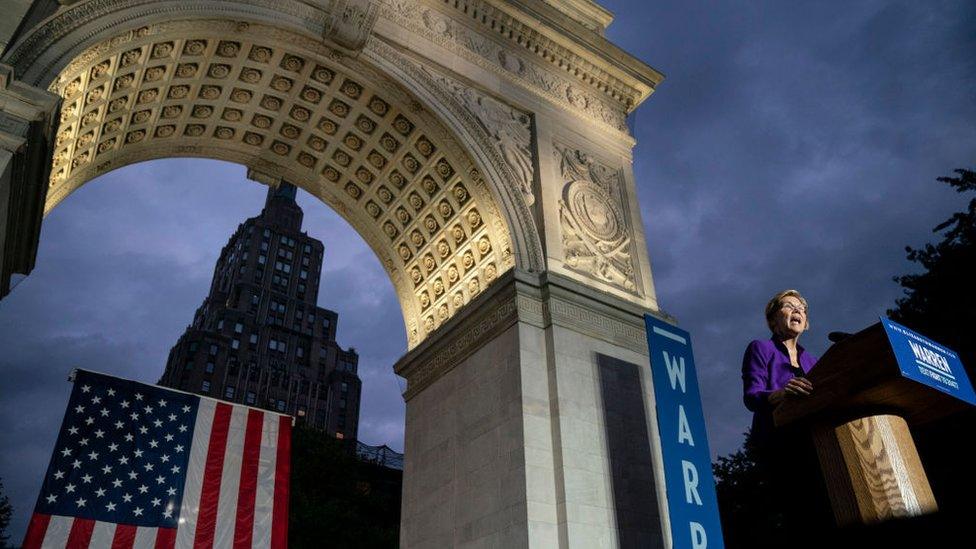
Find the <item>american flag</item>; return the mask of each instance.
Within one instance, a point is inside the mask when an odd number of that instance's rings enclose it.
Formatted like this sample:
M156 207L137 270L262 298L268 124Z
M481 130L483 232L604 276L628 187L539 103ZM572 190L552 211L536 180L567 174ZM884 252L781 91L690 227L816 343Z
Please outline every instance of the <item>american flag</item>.
M106 548L152 547L157 548L263 547L284 548L287 544L291 417L77 369L71 395L58 438L23 545L25 549L41 547Z

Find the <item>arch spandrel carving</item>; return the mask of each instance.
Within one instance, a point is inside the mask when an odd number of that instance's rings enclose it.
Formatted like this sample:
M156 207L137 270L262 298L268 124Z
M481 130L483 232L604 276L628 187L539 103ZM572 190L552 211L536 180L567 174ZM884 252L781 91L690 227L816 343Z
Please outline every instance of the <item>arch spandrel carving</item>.
M214 20L170 23L141 27L93 46L62 70L50 90L64 97L45 212L93 177L130 163L167 156L198 156L230 160L292 180L336 209L363 235L389 272L401 301L410 347L415 346L515 264L510 232L491 192L471 158L431 114L388 78L364 63L338 54L319 41L263 25Z

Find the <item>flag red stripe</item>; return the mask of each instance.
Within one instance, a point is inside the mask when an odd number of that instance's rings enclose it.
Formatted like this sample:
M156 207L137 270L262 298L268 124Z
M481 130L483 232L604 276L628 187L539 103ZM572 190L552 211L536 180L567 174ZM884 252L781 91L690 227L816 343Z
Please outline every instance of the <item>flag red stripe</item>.
M261 411L251 409L248 413L245 435L238 496L238 503L235 528L234 547L245 549L251 547L253 534L255 502L258 472L264 415Z
M34 513L31 518L22 547L24 549L36 549L41 547L52 515Z
M91 519L74 518L66 544L64 549L88 549L94 527L95 521Z
M122 524L117 524L113 538L112 545L112 549L128 549L132 548L134 543L137 529L137 526Z
M291 428L292 417L280 416L277 446L273 509L272 519L271 549L286 549L288 544L288 515L289 493L290 462Z
M157 531L155 543L155 549L173 549L175 546L177 528L158 528Z
M213 548L214 536L217 515L222 473L232 409L229 404L219 403L216 407L209 443L201 492L198 516L194 539L194 548Z

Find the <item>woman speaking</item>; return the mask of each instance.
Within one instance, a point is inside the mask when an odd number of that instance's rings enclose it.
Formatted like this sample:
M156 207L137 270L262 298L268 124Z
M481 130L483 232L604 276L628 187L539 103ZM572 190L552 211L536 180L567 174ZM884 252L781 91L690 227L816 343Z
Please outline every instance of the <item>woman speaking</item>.
M785 290L775 295L766 305L765 314L771 337L765 340L754 340L748 345L743 358L742 372L745 406L754 412L751 439L761 474L770 485L772 505L769 510L780 533L793 542L809 542L831 527L832 520L826 492L811 442L806 435L793 432L774 433L773 410L787 398L805 398L815 390L807 375L817 360L798 343L800 335L809 328L807 302L797 290Z
M773 430L773 409L788 396L806 396L812 392L813 386L805 376L816 362L816 358L806 351L798 343L800 335L809 328L807 302L797 290L785 290L775 295L766 305L765 317L772 336L768 339L751 341L743 356L742 373L745 406L754 413L751 432L753 440L760 448L769 444Z

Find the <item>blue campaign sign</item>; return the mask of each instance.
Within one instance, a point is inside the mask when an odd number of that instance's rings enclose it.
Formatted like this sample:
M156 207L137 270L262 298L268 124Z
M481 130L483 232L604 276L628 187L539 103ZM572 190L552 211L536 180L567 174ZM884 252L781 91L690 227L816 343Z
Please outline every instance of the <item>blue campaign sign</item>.
M935 342L930 339L884 317L880 318L903 376L955 397L972 405L976 405L976 395L960 359L957 353Z
M645 315L645 320L656 405L657 419L661 440L673 549L699 549L724 547L714 482L697 377L695 369L690 337L688 333L650 315Z

